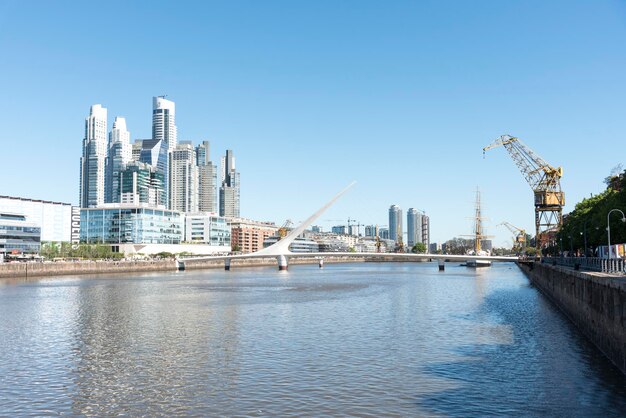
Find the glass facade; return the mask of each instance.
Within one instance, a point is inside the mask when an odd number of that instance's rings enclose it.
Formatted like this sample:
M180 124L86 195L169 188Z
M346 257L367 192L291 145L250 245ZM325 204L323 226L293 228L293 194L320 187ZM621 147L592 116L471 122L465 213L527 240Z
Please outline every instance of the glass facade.
M168 181L169 177L168 166L168 144L161 140L151 140L142 140L142 149L140 153L140 162L153 166L160 175L163 181L163 190L161 191L160 204L167 205L168 199Z
M289 245L289 250L294 253L311 253L320 251L321 246L318 242L308 239L298 237ZM266 248L278 242L279 238L275 236L266 238L263 243L263 247Z
M396 205L392 205L389 210L389 239L390 239L397 243L403 242L403 236L402 213L402 209Z
M185 221L186 225L186 242L202 243L214 246L226 246L230 248L231 244L231 228L227 223L225 218L213 215L188 214Z
M131 203L136 204L143 203L147 203L154 206L166 205L164 189L165 180L162 173L156 170L148 164L137 162L129 164L120 174L119 179L119 188L121 192L122 199L122 203ZM130 199L130 202L125 201Z
M81 209L81 224L80 241L86 243L106 243L113 244L117 243L152 244L178 244L182 241L183 233L183 217L179 212L160 209L137 207L116 207L112 208Z
M27 222L24 215L0 213L0 254L20 253L29 254L36 254L40 252L41 228Z

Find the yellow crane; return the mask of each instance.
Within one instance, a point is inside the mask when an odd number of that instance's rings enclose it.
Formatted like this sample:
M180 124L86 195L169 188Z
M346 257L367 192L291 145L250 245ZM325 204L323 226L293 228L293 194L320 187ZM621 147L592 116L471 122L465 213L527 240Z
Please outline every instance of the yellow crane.
M549 239L549 233L553 233L561 227L563 222L562 211L565 201L564 193L561 189L560 180L564 172L561 167L556 168L550 165L517 138L509 135L503 135L483 149L483 154L488 150L501 146L505 148L522 174L533 190L534 196L536 236L535 242L538 250L547 244Z
M283 238L287 235L288 232L288 228L294 223L289 219L287 219L283 225L278 229L278 232L279 240Z
M514 246L518 246L522 249L526 246L526 232L524 229L517 227L513 225L508 222L504 221L497 226L504 225L515 236L514 241Z

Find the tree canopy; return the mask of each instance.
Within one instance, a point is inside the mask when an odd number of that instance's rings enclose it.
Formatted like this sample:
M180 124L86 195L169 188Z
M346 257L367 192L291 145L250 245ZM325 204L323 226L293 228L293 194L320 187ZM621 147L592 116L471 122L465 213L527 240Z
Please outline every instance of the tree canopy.
M557 245L562 247L564 251L577 250L583 252L585 237L587 242L587 248L594 248L598 246L607 244L607 214L613 209L619 209L626 214L626 173L616 174L612 172L605 182L608 186L605 191L597 195L586 198L576 204L575 209L564 217L563 227L557 236ZM626 224L621 221L622 216L618 213L613 213L610 219L612 243L626 243Z

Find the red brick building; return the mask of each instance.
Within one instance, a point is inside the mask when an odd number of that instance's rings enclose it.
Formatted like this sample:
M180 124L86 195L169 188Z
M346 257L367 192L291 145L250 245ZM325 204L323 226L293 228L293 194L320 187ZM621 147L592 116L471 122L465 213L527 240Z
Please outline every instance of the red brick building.
M233 250L237 250L243 253L249 253L257 251L263 248L263 243L266 238L277 234L278 228L274 223L268 222L261 222L243 218L231 218L227 221L231 227L231 245Z

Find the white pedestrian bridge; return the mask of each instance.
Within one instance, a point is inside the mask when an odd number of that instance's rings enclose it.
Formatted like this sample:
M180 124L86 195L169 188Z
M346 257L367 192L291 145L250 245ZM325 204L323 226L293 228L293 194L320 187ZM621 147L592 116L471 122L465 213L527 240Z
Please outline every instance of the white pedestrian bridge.
M397 253L331 252L303 253L294 253L289 250L290 244L299 236L327 209L333 204L356 183L353 182L332 198L329 202L291 231L282 239L270 246L253 253L247 254L216 256L209 256L177 258L177 263L179 270L185 270L185 263L191 263L201 261L224 261L225 270L230 270L231 260L238 260L263 259L273 258L277 260L279 270L287 270L289 259L302 258L316 258L320 260L320 267L322 266L324 258L352 258L369 261L420 261L439 260L439 270L443 270L445 261L458 261L481 260L508 262L516 262L518 257L459 255L427 254Z

